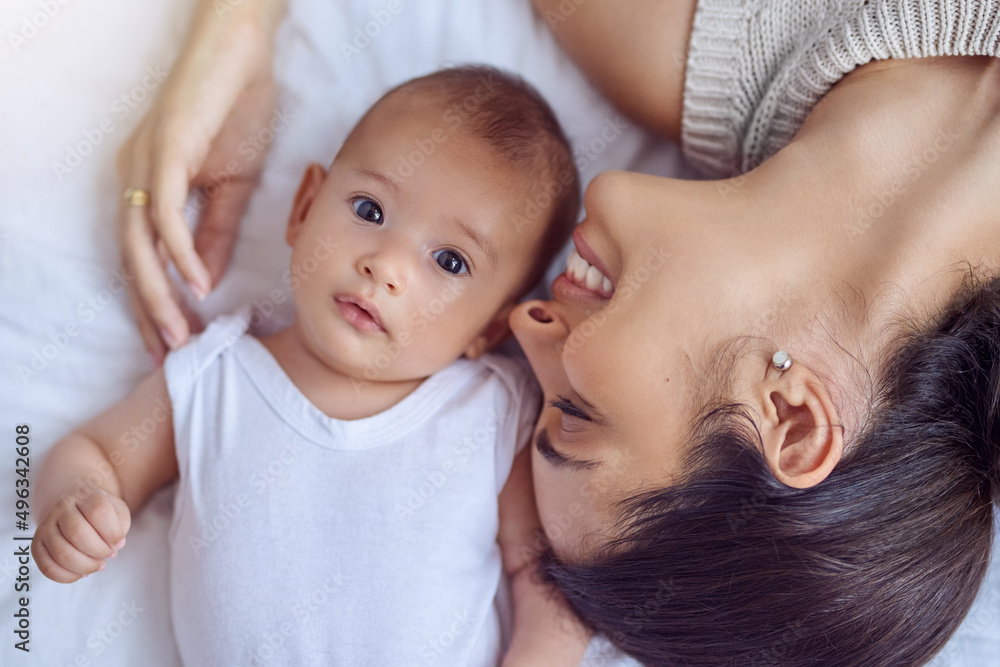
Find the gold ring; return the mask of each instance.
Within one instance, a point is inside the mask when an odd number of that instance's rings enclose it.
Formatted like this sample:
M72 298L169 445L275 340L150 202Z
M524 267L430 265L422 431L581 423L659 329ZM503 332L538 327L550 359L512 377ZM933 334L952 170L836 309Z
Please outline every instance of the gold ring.
M148 205L150 197L149 193L147 190L139 188L128 188L123 195L123 200L127 206L138 206L143 207Z

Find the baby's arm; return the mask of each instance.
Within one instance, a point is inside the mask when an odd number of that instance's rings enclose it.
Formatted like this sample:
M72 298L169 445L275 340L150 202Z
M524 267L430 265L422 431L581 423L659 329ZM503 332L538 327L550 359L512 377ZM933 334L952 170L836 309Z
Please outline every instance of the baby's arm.
M176 477L178 468L174 449L171 405L162 368L144 380L125 398L56 443L44 461L37 483L36 506L42 519L35 533L31 551L41 572L50 579L62 583L70 583L104 568L104 558L115 556L124 543L131 521L131 514L141 506L153 491Z
M515 458L510 475L499 497L499 540L505 572L510 577L513 602L513 634L510 648L504 660L504 667L519 665L576 666L582 661L591 635L554 587L541 582L537 569L537 557L544 542L544 538L535 503L531 475L530 448L526 448Z

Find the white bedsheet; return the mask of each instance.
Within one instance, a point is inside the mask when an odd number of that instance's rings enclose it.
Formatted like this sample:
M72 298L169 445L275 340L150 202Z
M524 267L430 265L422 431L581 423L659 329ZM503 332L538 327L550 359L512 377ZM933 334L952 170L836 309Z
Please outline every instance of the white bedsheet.
M104 572L68 586L52 583L30 568L30 655L14 649L18 567L13 536L31 534L14 529L14 425L31 425L31 469L35 474L48 447L72 427L118 399L151 369L120 287L114 225L119 186L114 169L115 152L147 109L184 36L193 0L4 0L0 13L0 225L0 444L0 507L7 508L0 527L0 665L177 665L166 601L166 531L171 511L171 489L164 490L135 518L126 547ZM292 193L309 161L329 162L353 122L387 87L450 63L485 62L519 72L538 87L554 106L584 166L584 183L601 169L626 168L667 175L687 174L675 146L653 140L634 127L621 130L622 118L587 85L523 0L401 0L398 14L389 0L294 0L278 39L276 69L280 95L275 110L288 120L277 134L262 183L251 204L231 269L221 286L198 309L207 320L277 287L290 259L282 234ZM936 666L1000 665L1000 577L995 566L975 608ZM585 664L624 664L607 646L595 643ZM354 42L366 29L375 36Z

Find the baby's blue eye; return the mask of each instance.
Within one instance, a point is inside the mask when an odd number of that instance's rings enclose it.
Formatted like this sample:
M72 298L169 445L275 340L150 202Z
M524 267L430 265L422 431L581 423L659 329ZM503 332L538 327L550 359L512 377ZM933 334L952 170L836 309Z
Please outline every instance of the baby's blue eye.
M379 205L373 201L369 199L361 197L356 199L352 202L356 214L361 218L371 223L382 224L383 213Z
M434 253L434 259L444 270L452 274L467 274L469 271L462 257L453 251L449 250L439 250Z

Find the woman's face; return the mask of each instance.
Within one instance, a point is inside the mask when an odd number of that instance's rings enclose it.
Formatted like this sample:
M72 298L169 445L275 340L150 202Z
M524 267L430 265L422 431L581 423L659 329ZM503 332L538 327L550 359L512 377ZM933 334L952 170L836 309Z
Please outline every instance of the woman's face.
M543 389L545 401L532 445L533 471L540 517L554 549L561 558L581 558L613 533L615 504L642 489L669 485L678 469L695 407L699 372L704 370L728 334L726 322L739 320L746 289L740 264L756 251L726 226L727 205L716 184L674 180L623 172L610 172L596 177L585 193L586 218L573 233L578 254L592 266L589 290L585 278L573 279L573 265L582 276L584 268L572 254L568 270L553 282L554 300L525 302L511 315L511 325ZM603 277L610 279L614 294L608 298Z

